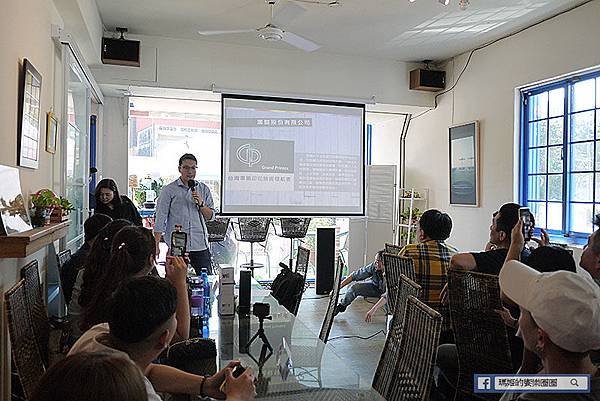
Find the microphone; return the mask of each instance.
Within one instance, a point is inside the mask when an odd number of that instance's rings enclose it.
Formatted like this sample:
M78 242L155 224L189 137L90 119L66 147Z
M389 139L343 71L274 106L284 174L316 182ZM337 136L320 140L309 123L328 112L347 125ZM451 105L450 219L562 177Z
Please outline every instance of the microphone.
M196 183L195 180L191 179L188 182L188 186L191 191L194 192L195 192L195 187ZM199 210L200 206L200 205L196 199L194 198L195 203Z

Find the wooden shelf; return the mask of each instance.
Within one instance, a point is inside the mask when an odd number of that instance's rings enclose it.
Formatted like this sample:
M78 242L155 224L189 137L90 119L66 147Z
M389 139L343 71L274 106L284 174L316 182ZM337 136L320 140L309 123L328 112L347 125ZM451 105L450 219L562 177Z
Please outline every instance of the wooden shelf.
M12 234L8 236L0 236L0 258L23 258L28 256L47 245L57 240L66 236L70 222L67 221L59 223L53 224L46 226L19 233Z

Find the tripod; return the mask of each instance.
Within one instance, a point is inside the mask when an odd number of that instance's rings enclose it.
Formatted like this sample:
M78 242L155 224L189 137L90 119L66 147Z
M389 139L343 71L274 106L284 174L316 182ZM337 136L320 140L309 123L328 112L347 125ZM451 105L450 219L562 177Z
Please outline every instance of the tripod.
M246 346L246 349L250 350L251 344L258 338L262 339L263 345L261 352L261 361L263 356L263 355L266 352L265 347L270 351L269 356L273 353L273 349L269 342L269 341L265 334L264 327L264 319L272 320L272 316L259 316L259 329L255 334L249 341Z

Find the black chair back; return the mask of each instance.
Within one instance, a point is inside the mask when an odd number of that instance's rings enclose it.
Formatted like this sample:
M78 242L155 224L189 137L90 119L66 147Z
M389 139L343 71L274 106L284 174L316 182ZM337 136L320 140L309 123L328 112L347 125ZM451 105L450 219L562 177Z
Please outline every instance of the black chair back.
M50 322L48 318L47 309L43 297L43 291L40 280L38 264L37 259L25 265L21 270L21 276L24 280L24 286L26 305L29 311L31 318L31 322L40 353L44 362L45 366L49 366L49 351L48 347L50 336Z
M341 280L343 265L341 258L338 257L338 262L334 273L334 277L333 288L329 296L329 301L326 313L320 330L319 337L322 342L327 343L330 332L333 324L334 318L334 311L336 306L338 302L340 290Z
M400 283L400 277L402 274L414 281L416 280L416 276L414 268L414 264L412 259L394 254L384 253L383 256L383 267L388 297L387 299L389 310L393 312L396 309L395 304L398 294L398 290Z

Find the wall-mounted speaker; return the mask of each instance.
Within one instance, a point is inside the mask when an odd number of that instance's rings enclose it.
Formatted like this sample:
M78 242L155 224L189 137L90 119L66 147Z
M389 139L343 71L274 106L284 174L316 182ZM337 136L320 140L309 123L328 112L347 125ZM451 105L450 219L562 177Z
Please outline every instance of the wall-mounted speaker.
M429 91L436 92L444 89L446 84L445 75L446 77L445 71L439 71L424 69L417 69L410 72L410 84L409 86L411 90L416 90Z
M103 37L102 40L101 59L104 64L108 64L140 67L140 41L130 40L122 38L115 39L113 38Z

